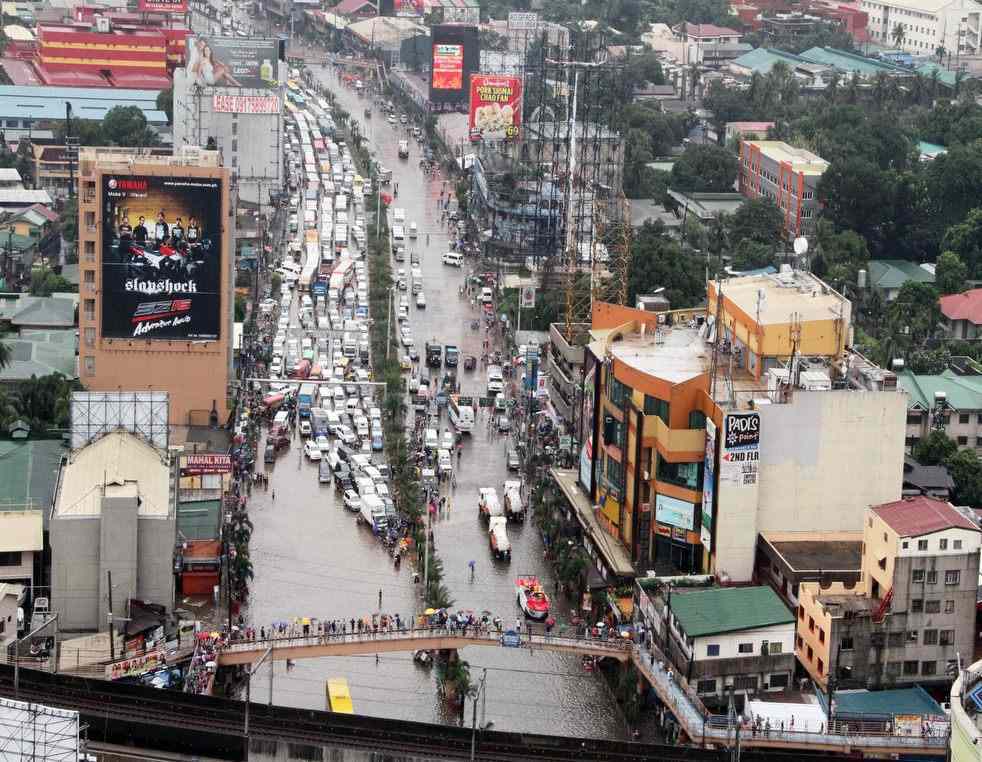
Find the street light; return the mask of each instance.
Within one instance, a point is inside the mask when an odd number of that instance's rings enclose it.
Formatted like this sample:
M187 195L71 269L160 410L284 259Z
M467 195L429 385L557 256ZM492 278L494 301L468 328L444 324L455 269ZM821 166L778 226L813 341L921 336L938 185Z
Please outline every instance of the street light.
M483 697L482 712L482 722L480 728L482 731L490 729L494 725L493 721L485 723L483 720L485 716L486 702L486 688L487 668L483 669L482 677L477 686L472 686L468 691L468 695L472 700L472 734L470 756L471 762L474 762L476 751L476 736L478 728L477 719L477 701L479 697Z

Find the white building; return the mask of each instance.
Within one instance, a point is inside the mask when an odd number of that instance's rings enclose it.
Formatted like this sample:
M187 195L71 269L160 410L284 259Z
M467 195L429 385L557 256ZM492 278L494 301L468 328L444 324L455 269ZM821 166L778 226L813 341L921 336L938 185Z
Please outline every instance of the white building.
M859 7L869 15L868 30L873 40L892 47L897 43L893 32L898 24L903 25L904 35L900 47L912 53L922 55L934 55L938 47L943 47L947 54L977 55L982 47L982 4L973 0L860 0Z
M4 649L16 640L18 633L18 610L23 601L25 589L23 585L11 583L0 583L0 646Z

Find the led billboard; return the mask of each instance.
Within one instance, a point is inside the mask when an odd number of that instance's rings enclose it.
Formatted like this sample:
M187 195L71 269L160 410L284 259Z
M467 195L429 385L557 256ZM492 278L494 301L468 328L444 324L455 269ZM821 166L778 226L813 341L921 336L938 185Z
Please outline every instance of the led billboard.
M470 81L469 126L470 141L514 139L519 137L522 114L522 78L515 76L504 76L481 74L473 74Z
M182 14L188 12L188 0L138 0L137 8L141 12Z
M222 263L226 261L221 227L222 181L214 178L104 175L103 180L103 230L101 316L102 336L108 338L215 340L220 336Z
M429 100L439 110L465 108L470 91L470 77L480 69L480 45L477 27L471 24L439 24L432 27L432 55Z
M433 53L432 84L433 89L446 90L461 90L463 79L463 46L456 44L433 44Z

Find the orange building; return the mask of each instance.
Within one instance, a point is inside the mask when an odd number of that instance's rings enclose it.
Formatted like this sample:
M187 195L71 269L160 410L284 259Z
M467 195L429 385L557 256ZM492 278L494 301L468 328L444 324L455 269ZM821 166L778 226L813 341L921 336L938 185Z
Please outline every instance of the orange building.
M228 387L231 365L232 299L229 170L220 166L218 153L195 149L176 157L149 156L126 149L91 148L81 151L79 166L80 336L79 360L81 381L89 390L164 390L170 394L169 423L177 426L223 424L228 414Z

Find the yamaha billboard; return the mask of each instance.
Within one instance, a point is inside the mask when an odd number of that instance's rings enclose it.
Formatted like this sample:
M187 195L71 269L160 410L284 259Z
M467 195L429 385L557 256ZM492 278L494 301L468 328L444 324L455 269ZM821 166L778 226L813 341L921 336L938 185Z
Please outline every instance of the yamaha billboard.
M102 320L102 337L110 338L188 340L217 340L221 332L221 278L223 257L221 223L222 181L215 178L105 175L103 181Z

